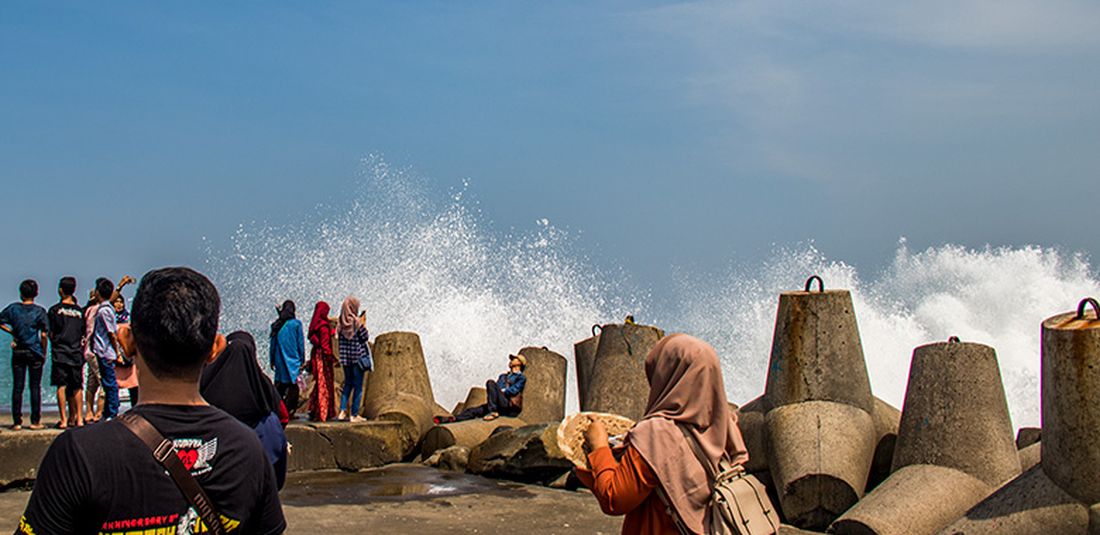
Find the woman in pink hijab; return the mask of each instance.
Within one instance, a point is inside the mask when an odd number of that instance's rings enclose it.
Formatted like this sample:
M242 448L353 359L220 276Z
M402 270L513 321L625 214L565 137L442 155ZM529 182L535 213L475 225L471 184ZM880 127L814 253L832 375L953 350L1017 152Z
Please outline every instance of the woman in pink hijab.
M348 419L353 422L360 422L364 420L359 414L360 397L363 391L364 373L374 368L368 340L369 335L364 323L364 318L359 315L360 300L353 296L349 296L343 301L337 326L339 359L344 371L344 382L341 394L339 420Z
M674 334L661 339L646 358L645 369L650 388L646 413L627 435L622 460L616 461L609 447L607 434L602 424L594 422L585 433L590 452L588 459L592 471L578 470L578 476L593 491L606 515L625 515L622 534L680 534L676 524L658 493L663 489L672 511L691 533L703 533L705 510L711 494L706 472L687 440L684 430L696 441L715 470L723 455L737 466L748 460L746 447L726 398L719 361L715 350L707 343L685 334Z

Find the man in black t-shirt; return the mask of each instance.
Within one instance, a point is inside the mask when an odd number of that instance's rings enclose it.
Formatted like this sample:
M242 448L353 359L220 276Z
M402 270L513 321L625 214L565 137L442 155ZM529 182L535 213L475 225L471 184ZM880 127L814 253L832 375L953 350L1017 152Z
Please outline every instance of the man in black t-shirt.
M67 276L60 279L58 290L61 301L50 308L47 313L49 328L49 338L52 360L50 384L57 387L57 395L60 418L59 428L64 429L70 425L83 426L82 409L83 373L84 358L82 352L82 342L85 326L82 309L75 300L76 278Z
M142 396L134 410L174 444L178 458L209 496L228 534L280 534L286 528L271 464L254 432L226 413L205 403L198 390L202 367L214 359L226 341L217 332L220 304L216 289L203 275L186 268L165 268L144 275L133 302L131 329L120 332L122 345L137 360ZM55 440L40 465L34 489L16 534L87 533L91 534L170 533L181 535L207 531L198 515L148 447L121 422L113 420L66 431Z

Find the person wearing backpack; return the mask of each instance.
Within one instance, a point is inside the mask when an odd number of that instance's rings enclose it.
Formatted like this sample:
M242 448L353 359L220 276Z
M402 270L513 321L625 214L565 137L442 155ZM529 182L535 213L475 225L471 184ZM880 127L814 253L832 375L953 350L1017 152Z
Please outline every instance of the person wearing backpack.
M725 393L720 364L715 350L707 343L685 334L674 334L661 339L647 357L644 365L650 389L646 413L626 435L623 449L613 454L603 425L595 420L585 433L590 470L577 469L577 475L596 497L604 513L611 515L625 515L622 534L708 534L712 485L708 472L718 471L721 466L740 466L749 459L746 447L737 425L736 414L730 410ZM703 457L710 467L702 465Z

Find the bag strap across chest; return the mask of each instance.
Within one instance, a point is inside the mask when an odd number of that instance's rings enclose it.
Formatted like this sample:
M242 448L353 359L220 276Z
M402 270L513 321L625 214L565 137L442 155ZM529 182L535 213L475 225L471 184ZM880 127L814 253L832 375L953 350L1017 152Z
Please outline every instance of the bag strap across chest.
M207 495L179 458L172 441L166 438L144 417L130 410L116 419L145 444L159 464L164 467L186 499L196 510L207 531L215 535L225 535L226 531L220 520L220 515Z

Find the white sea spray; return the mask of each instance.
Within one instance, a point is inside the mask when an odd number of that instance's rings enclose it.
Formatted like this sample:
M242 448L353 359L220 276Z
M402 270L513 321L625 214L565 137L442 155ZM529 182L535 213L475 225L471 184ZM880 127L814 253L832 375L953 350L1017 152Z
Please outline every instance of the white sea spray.
M302 322L308 322L314 301L325 299L336 311L346 294L360 297L373 335L397 329L420 333L437 400L448 406L465 397L466 390L503 370L505 355L527 345L546 346L570 359L568 405L577 407L571 345L588 336L591 324L618 321L628 313L671 332L689 332L714 344L722 358L729 399L742 404L763 392L779 292L799 289L810 274L819 274L829 288L851 289L874 394L901 407L913 347L955 335L996 348L1015 426L1039 425L1039 324L1044 318L1073 308L1081 297L1100 294L1100 286L1085 257L1043 247L969 249L948 244L913 252L902 239L893 260L880 272L866 276L850 265L828 257L811 243L776 248L767 259L741 262L720 273L686 272L678 278L672 304L656 309L648 294L628 285L629 272L600 270L593 261L576 252L575 238L533 211L530 228L501 230L483 217L467 183L447 197L407 169L395 169L380 157L365 158L359 182L330 206L319 206L307 220L241 224L229 250L209 250L208 270L223 294L225 330L244 329L255 333L264 351L266 327L274 317L274 306L286 299L295 299Z

